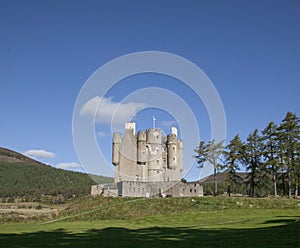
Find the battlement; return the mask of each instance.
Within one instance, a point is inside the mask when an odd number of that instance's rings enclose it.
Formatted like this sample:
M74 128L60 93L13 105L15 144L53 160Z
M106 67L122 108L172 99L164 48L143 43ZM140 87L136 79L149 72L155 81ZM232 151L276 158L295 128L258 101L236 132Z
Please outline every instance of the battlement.
M114 133L113 136L113 143L118 144L120 144L122 139L121 134L119 133Z
M161 144L162 142L162 140L161 129L155 128L151 129L149 129L146 131L146 135L147 143L150 144Z

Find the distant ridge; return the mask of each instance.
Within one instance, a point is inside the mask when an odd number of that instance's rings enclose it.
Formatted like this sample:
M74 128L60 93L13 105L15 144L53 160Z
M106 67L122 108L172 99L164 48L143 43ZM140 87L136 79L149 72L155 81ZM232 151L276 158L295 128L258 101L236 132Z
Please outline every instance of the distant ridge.
M0 148L0 197L20 196L24 197L29 196L34 196L38 198L44 195L63 195L68 198L74 195L85 195L90 194L91 185L98 183L109 183L113 182L113 178L109 177L99 176L92 175L92 179L88 174L85 173L69 171L55 168L49 165L46 165L31 158L25 156L19 153L6 148Z
M216 179L218 183L222 183L227 182L228 178L228 173L226 172L220 172L216 174ZM203 184L213 184L214 182L214 175L212 174L208 176L199 180L200 183ZM249 173L245 172L237 172L236 174L239 179L240 182L246 182L249 175Z
M41 164L39 165L43 164L39 162L22 154L9 149L0 147L0 162L13 163L24 163L37 164Z

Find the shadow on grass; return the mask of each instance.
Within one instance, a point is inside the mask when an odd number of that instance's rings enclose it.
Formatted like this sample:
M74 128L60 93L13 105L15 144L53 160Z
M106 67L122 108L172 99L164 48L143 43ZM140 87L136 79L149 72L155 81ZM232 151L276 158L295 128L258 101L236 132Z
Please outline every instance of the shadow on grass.
M272 223L281 223L281 226L255 229L204 229L181 227L174 228L158 227L139 229L113 228L97 229L92 229L82 233L70 233L63 229L58 229L53 231L17 234L0 234L0 243L2 247L41 247L45 248L50 247L140 247L297 247L300 243L300 221L282 220L279 219Z

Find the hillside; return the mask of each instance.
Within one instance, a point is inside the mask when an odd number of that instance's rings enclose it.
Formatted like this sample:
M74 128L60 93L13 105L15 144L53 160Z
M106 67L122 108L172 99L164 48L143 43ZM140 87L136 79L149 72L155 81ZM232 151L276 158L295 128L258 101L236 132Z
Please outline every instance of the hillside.
M218 183L226 183L228 179L228 173L224 172L220 172L216 174L216 179ZM214 175L212 174L204 178L199 180L200 183L205 185L206 184L213 184L214 182ZM237 172L236 175L241 179L239 180L242 184L242 182L246 182L248 177L248 173L246 172Z
M60 194L67 198L73 195L84 195L90 193L90 186L96 183L92 180L88 174L77 172L68 171L51 167L51 166L43 164L14 151L0 147L0 197L19 196L27 197L32 196L38 199L43 195L56 195ZM92 176L97 179L97 183L103 183L112 182L113 178L98 176Z
M41 165L42 163L16 152L5 148L0 147L0 163L22 163L33 164L37 164Z
M249 184L248 182L249 178L249 174L246 172L237 172L236 175L236 181L231 183L230 185L230 189L232 194L244 195L248 195L249 189ZM229 183L228 179L229 177L228 173L224 172L219 172L216 174L217 188L217 193L223 195L221 194L227 193L228 189ZM213 195L214 187L214 175L212 174L198 181L203 185L204 195ZM271 194L272 187L269 185L261 189L257 188L256 192L256 196L265 196Z

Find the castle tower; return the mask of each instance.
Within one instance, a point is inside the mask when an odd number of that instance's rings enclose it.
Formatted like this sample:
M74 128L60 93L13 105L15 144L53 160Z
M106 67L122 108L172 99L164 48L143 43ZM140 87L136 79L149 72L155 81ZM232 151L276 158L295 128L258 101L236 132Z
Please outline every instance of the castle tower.
M139 131L137 137L138 135L138 141L137 145L138 150L137 159L138 164L146 164L147 160L147 155L146 138L146 132L144 131Z
M151 128L153 129L148 129L146 132L147 145L148 151L148 169L149 181L162 181L162 138L161 129L155 128Z
M177 140L177 162L179 163L177 163L181 168L178 169L182 170L183 168L182 169L183 163L183 142L181 140Z
M113 142L112 149L112 162L115 166L119 165L120 161L120 150L121 138L121 134L119 133L114 133L113 136L113 140L112 144Z
M167 148L168 156L167 154L168 168L171 169L175 169L177 166L177 138L176 134L171 134L167 136Z
M146 140L146 132L144 131L139 131L137 137L137 161L140 178L140 181L147 182L148 180L148 171L147 166L148 154Z
M125 123L125 134L121 142L119 150L120 156L119 160L120 160L119 164L115 168L115 182L124 181L131 181L138 180L139 176L139 173L137 165L137 140L135 134L136 123L130 122L129 123Z
M176 178L180 179L181 178L181 174L183 170L183 142L180 140L178 140L177 143L177 166L178 166L176 170L177 170L176 173Z

